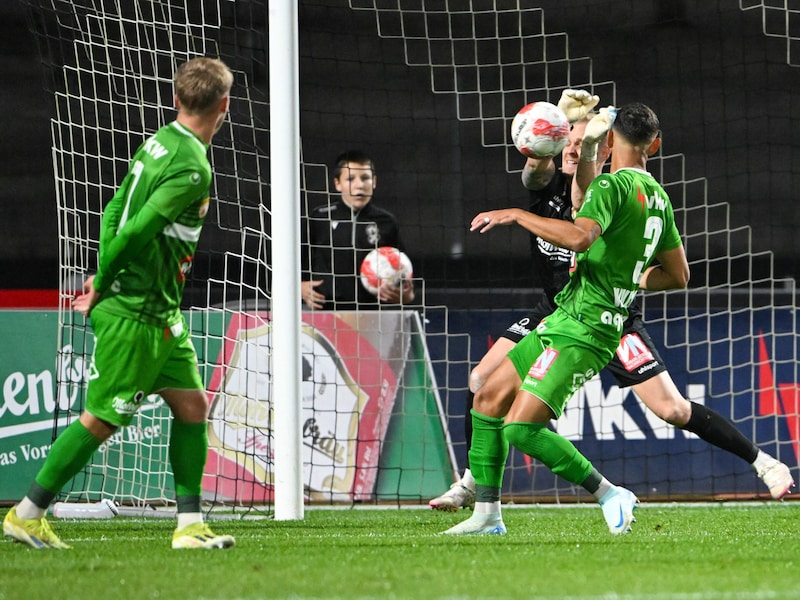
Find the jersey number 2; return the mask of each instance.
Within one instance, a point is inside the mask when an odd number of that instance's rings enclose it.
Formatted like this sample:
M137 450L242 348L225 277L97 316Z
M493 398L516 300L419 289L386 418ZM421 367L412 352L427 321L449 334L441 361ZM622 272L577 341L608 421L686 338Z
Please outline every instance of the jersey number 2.
M644 249L644 259L637 262L633 271L632 280L635 285L638 285L642 276L645 267L650 263L663 231L663 220L658 216L650 216L646 222L643 238L648 241Z

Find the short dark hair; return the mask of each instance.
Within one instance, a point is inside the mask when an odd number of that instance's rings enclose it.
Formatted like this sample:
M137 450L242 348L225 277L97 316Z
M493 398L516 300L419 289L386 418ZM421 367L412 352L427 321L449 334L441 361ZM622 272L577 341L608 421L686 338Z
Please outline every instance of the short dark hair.
M346 167L348 163L353 163L361 165L368 165L374 175L375 169L372 158L364 152L359 150L349 150L339 155L336 159L333 171L333 175L334 179L338 179L344 167Z
M646 105L641 103L629 103L619 108L614 122L613 129L634 145L638 146L650 144L660 133L660 122L654 111Z

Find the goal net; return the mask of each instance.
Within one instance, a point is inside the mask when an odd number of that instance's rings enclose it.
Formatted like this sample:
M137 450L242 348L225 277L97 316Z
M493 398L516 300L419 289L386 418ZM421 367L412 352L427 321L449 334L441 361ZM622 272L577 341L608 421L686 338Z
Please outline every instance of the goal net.
M648 163L671 197L690 258L692 278L688 291L644 295L647 324L682 394L723 414L764 449L797 470L800 434L794 281L776 257L778 235L765 234L734 211L736 200L757 184L738 171L705 173L697 147L717 150L723 162L744 147L764 147L762 132L744 126L753 115L733 116L742 133L720 150L696 131L719 133L732 124L715 113L708 125L698 121L696 101L681 95L675 63L681 52L666 34L691 16L715 32L735 26L749 45L768 39L749 11L713 2L689 15L682 3L589 3L522 0L300 0L299 9L303 213L334 200L330 164L343 150L362 149L374 157L378 182L374 202L395 214L414 267L422 310L303 313L304 391L304 472L307 502L424 502L445 490L465 465L464 408L468 372L502 330L531 307L528 236L510 228L479 237L466 231L470 218L481 209L528 205L518 176L524 161L509 142L508 125L519 107L536 99L556 102L565 87L591 89L605 105L643 100L658 111L665 131L662 152ZM186 292L186 311L211 401L211 452L203 491L210 502L240 507L271 506L273 452L270 416L270 265L282 258L272 248L270 222L268 75L272 58L267 52L268 1L154 2L26 0L53 101L53 162L57 185L62 294L67 299L95 267L100 215L140 142L173 117L171 75L177 63L196 55L221 56L236 73L229 121L212 145L213 202ZM603 375L575 395L558 426L606 476L635 490L642 499L763 497L765 489L742 461L654 418L632 394ZM169 414L154 395L133 426L116 434L65 494L70 500L108 496L136 504L171 503L171 478L167 456ZM58 428L81 411L92 342L90 328L74 313L61 311L60 376ZM504 484L505 499L572 502L587 497L535 462L512 451ZM652 57L634 56L622 25L600 46L588 23L601 27L624 23L660 42ZM791 82L798 74L781 61L781 75ZM744 59L728 67L732 77L747 69ZM717 106L720 101L712 89L702 101ZM708 36L717 52L722 52L721 36ZM691 62L709 54L692 46Z

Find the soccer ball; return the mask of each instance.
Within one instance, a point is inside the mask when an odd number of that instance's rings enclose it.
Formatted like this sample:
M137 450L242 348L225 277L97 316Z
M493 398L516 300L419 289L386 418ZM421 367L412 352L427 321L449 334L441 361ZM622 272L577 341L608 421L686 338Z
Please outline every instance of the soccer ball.
M555 105L547 102L533 102L521 108L514 118L511 125L511 138L516 148L526 157L536 156L540 157L557 155L561 152L568 142L570 130L569 122L562 110Z
M360 277L362 285L372 294L377 295L382 282L395 286L399 286L402 279L413 277L413 269L411 261L405 253L394 247L388 246L382 246L370 251L364 259L360 267Z

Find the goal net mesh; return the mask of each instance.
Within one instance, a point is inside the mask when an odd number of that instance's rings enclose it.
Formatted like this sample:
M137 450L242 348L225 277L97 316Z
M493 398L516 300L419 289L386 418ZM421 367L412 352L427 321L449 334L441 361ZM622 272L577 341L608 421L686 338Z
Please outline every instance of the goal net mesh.
M747 222L733 215L728 200L747 187L733 172L723 193L709 194L710 179L686 163L692 140L680 127L697 127L690 99L667 94L676 50L662 49L636 73L673 104L638 90L625 60L633 50L622 42L594 45L587 10L601 27L623 16L643 28L665 30L686 16L648 2L589 3L519 0L302 0L299 4L300 28L301 190L303 214L332 200L331 163L345 149L364 149L375 159L378 184L374 201L396 215L424 305L420 311L359 311L343 315L303 315L310 369L321 372L330 356L335 406L352 408L328 412L322 382L311 377L304 393L304 464L308 502L366 501L423 503L445 490L465 465L464 408L468 372L502 330L532 305L536 291L530 288L528 235L510 228L482 236L467 233L468 220L481 209L528 205L518 176L524 161L509 142L510 119L523 104L540 99L556 102L564 88L588 88L606 105L643 99L661 114L665 143L648 166L671 196L693 273L689 290L643 295L647 326L683 395L721 412L764 449L796 469L799 436L795 281L779 274L769 239L759 240ZM270 507L273 452L270 417L269 385L269 266L282 258L272 247L269 154L269 69L268 34L267 0L174 1L26 0L53 102L52 134L58 208L62 299L68 300L95 269L100 216L140 143L173 117L171 77L176 64L197 55L221 56L235 73L230 117L209 150L213 171L212 204L186 291L185 308L211 402L212 455L203 491L210 503ZM608 478L634 489L641 498L763 497L765 490L745 463L653 417L633 394L603 375L576 394L558 426ZM64 494L68 499L111 497L136 504L172 503L168 450L169 414L158 397L152 395L131 427L114 435ZM89 373L92 331L78 314L60 310L59 405L54 431L79 414ZM507 500L586 501L586 494L552 475L547 469L512 450L503 488ZM370 360L388 366L398 393L368 422L379 435L369 444L359 437L349 392ZM733 8L711 3L693 16L717 27L734 22L749 44L776 34L754 26L755 4ZM378 454L359 469L335 467L335 452L357 453L368 446ZM345 352L351 330L371 341L370 352ZM780 58L787 77L794 78L793 61ZM729 145L748 146L749 128ZM232 447L220 441L224 435L237 438ZM731 115L736 125L753 116ZM721 116L708 130L720 131ZM356 490L359 477L371 484ZM789 30L781 41L795 42Z

